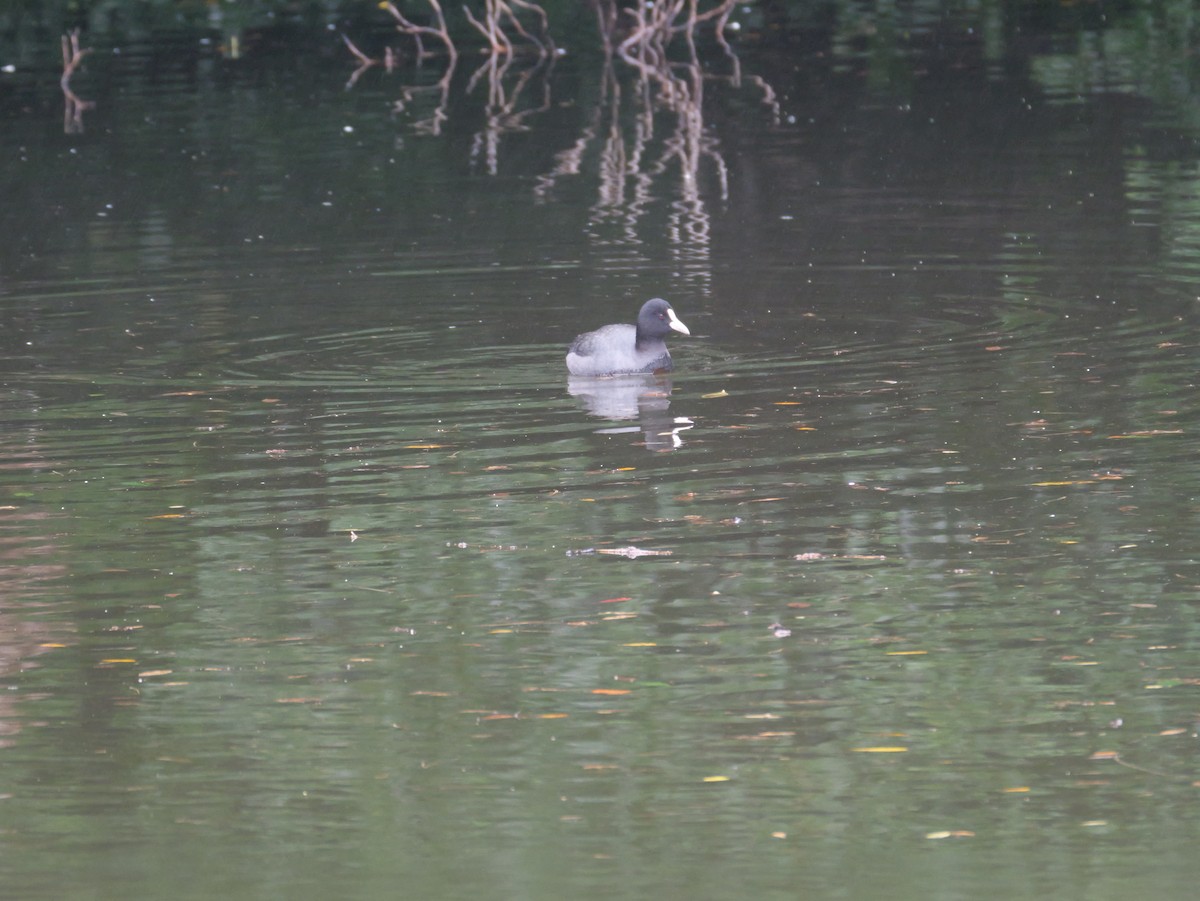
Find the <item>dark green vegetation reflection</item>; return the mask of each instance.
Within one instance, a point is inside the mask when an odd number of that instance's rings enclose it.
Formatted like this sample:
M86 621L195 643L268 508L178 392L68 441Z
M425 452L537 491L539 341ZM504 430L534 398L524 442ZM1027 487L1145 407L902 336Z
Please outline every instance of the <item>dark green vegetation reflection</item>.
M1191 7L1163 4L760 4L647 8L546 4L549 40L524 6L496 50L448 4L446 41L422 32L427 57L376 4L0 4L0 550L0 894L22 899L497 898L1186 898L1195 893L1200 699L1200 400L1200 153ZM668 297L693 334L671 338L675 373L607 380L568 380L562 356L575 333L632 317L654 295ZM434 28L433 6L398 6L404 22Z

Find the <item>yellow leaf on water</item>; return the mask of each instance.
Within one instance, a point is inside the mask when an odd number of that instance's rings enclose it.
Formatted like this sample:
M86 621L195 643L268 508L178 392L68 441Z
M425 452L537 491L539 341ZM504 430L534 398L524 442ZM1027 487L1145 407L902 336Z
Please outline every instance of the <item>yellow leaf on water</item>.
M907 651L889 651L884 655L891 656L908 656L925 655L929 652L922 650L911 650Z
M716 783L730 781L730 777L722 775L705 776L702 780L706 783Z
M1007 787L1001 790L1005 793L1027 793L1032 790L1027 786L1016 786L1014 787Z
M612 696L627 695L632 693L632 690L628 689L619 689L599 688L597 689L593 689L591 693L599 695L608 695Z
M908 748L904 746L872 746L870 747L859 747L850 749L854 752L861 753L900 753L907 752Z
M728 396L728 392L723 389L721 391L710 393L700 395L702 399L712 399L726 397Z
M626 643L622 646L629 647L656 647L658 646L656 642L629 642L631 643Z

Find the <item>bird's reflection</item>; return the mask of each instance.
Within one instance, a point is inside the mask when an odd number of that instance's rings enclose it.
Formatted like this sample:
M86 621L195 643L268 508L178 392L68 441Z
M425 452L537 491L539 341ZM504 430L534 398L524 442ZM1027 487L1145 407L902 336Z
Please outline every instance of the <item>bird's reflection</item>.
M670 398L673 387L671 377L664 373L633 373L604 377L569 376L568 381L568 392L580 400L588 413L597 418L617 422L634 420L638 424L634 426L620 426L596 430L598 434L617 434L641 431L644 436L645 445L648 450L665 451L677 449L683 445L680 433L693 427L693 422L685 417L673 417L670 413Z

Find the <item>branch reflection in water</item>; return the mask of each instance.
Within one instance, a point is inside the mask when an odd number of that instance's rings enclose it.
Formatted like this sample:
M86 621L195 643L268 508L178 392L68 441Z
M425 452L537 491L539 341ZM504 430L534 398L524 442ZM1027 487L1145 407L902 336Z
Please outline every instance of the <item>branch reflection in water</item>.
M706 80L736 90L752 88L776 122L781 116L773 88L758 76L745 76L725 33L735 2L724 0L702 12L698 0L679 0L621 9L615 0L593 0L604 53L598 103L575 141L556 153L550 170L535 178L534 199L549 203L562 183L585 172L591 162L598 180L596 199L589 212L589 232L605 244L639 249L644 220L655 202L669 201L666 229L682 288L708 293L711 219L700 184L707 175L721 201L728 198L728 170L715 135L705 129L703 106ZM468 17L487 42L485 62L472 74L465 89L469 96L486 80L485 122L471 141L470 161L491 176L499 173L504 135L532 130L531 119L552 109L551 78L556 51L543 9L527 0L488 0L481 15ZM437 0L429 0L437 27L415 25L387 4L400 32L417 40L417 64L433 55L420 44L421 35L434 36L446 47L446 70L435 84L405 87L392 112L412 115L411 129L423 135L440 136L448 117L451 83L459 60ZM696 47L701 28L711 28L726 70L722 75L705 70ZM347 88L374 62L343 38L360 63ZM430 93L436 98L430 113L419 98ZM518 20L516 10L534 18L528 28ZM397 54L390 48L384 62L390 72Z
M539 106L519 110L521 94L543 67L542 59L535 68L522 71L513 89L507 92L504 86L504 77L512 63L512 57L492 53L488 59L471 77L467 90L470 95L485 75L488 81L488 97L485 109L486 117L484 128L475 134L471 147L471 161L476 164L482 155L488 175L496 175L498 171L499 149L503 135L514 132L528 130L525 119L548 110L552 105L549 78L541 78L542 98Z
M604 377L569 376L567 392L580 400L588 414L597 418L615 422L635 420L639 423L635 426L597 429L597 434L621 434L640 431L644 434L644 446L651 451L669 451L681 447L683 443L680 433L693 427L694 423L686 417L673 417L670 413L670 398L673 388L671 377L665 374L635 373Z
M81 49L79 40L80 30L76 28L61 37L61 45L63 61L63 70L60 80L60 85L64 98L64 134L82 134L84 130L83 113L95 106L95 102L84 100L74 93L70 85L70 80L82 62L85 56L91 52L90 48Z

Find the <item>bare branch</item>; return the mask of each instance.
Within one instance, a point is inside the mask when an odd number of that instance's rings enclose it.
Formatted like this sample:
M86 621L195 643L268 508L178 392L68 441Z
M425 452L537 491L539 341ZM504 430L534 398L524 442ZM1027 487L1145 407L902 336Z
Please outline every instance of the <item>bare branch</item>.
M420 42L420 35L425 34L435 37L442 41L450 58L452 67L457 60L457 51L450 37L444 16L438 0L427 0L433 9L438 24L436 28L413 23L403 16L393 3L387 1L383 6L393 17L397 22L397 29L403 33L412 35L418 39L418 55L422 58L431 55L424 50Z
M357 47L344 32L341 36L345 44L350 51L359 61L364 67L368 67L377 63L377 60L369 57L361 51Z

